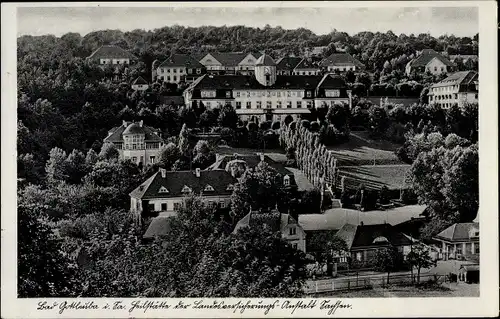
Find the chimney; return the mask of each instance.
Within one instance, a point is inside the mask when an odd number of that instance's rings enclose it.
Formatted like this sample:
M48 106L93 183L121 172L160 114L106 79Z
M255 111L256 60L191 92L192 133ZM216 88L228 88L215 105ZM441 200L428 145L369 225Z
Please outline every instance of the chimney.
M129 126L128 125L128 123L124 120L123 119L122 125L125 127Z
M161 174L162 178L166 178L166 169L160 168L159 170Z
M362 220L360 223L360 226L364 226L364 222Z
M195 168L195 173L197 178L198 177L199 179L200 175L200 170L201 172L200 168Z
M140 127L143 127L143 121L142 119L139 123Z

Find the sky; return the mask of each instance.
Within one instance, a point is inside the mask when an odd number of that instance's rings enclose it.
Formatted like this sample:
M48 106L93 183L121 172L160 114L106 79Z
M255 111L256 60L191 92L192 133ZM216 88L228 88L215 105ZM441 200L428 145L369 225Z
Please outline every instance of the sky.
M232 3L227 3L220 7L147 7L22 7L17 10L17 35L38 35L51 34L59 36L69 32L77 32L83 35L93 31L108 29L118 29L124 31L130 31L136 29L152 30L166 26L178 25L195 27L205 25L223 26L242 25L261 28L268 24L272 26L280 26L285 29L307 28L317 34L327 34L334 29L352 34L363 31L384 32L390 30L396 34L404 33L409 34L429 33L436 37L445 34L453 34L457 36L472 36L478 33L478 9L473 7L387 7L383 8L365 7L310 7L306 8L288 7L229 7Z

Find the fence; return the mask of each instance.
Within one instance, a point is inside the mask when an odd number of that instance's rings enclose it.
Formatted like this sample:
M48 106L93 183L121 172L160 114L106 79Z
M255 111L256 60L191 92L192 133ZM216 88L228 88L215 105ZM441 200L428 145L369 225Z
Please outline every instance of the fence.
M385 287L388 285L387 280L387 276L382 276L360 276L356 278L338 278L327 280L309 281L304 290L306 294L311 294L327 292L356 290L376 288L379 287ZM389 276L389 285L407 285L417 282L417 276L413 274L413 282L411 274L405 274L401 275L393 275ZM425 274L420 276L420 283L436 280L439 283L443 283L446 276Z

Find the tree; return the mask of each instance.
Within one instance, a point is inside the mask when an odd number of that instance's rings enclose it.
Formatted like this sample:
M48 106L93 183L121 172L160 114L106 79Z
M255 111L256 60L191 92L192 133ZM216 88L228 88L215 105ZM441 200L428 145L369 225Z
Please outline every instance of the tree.
M98 160L98 155L93 149L89 149L89 150L86 155L85 160L85 164L89 170Z
M215 160L215 154L211 148L206 140L199 140L195 146L193 150L193 154L194 156L193 161L193 165L194 165L203 169L214 162Z
M178 145L180 155L185 157L189 157L189 132L186 124L183 124L182 128L179 134Z
M61 149L56 147L51 150L49 154L49 159L46 164L47 179L49 183L53 183L57 182L64 181L68 178L67 174L66 163L66 152Z
M235 129L237 125L238 121L238 114L237 116L235 109L229 104L227 104L222 107L218 119L219 126L224 127Z
M341 238L337 236L335 231L321 231L312 233L310 237L307 242L308 248L306 250L313 254L314 257L321 267L326 264L332 263L334 257L339 257L346 253L348 249L346 242Z
M389 121L386 109L382 107L374 105L370 108L369 113L370 130L372 135L377 138L383 138L389 125Z
M79 289L76 279L76 271L74 263L65 256L62 251L60 241L56 238L52 229L45 223L39 207L35 205L26 206L18 205L18 251L18 297L26 298L69 297L73 296L76 297Z
M390 273L397 270L399 265L398 264L400 258L399 253L395 247L391 247L387 248L383 248L377 249L374 256L372 261L374 268L378 271L383 272L387 272L387 286L389 283Z
M337 104L337 103L330 107L326 116L330 124L334 125L335 128L340 131L344 133L346 133L349 123L350 114L348 109L349 108L344 105L340 104Z
M244 173L247 169L247 163L243 160L235 159L230 161L226 164L225 171L230 173L233 177L238 178L240 178Z
M411 267L417 269L417 283L420 283L420 273L422 268L428 268L435 265L435 260L434 262L429 253L429 248L423 244L419 242L419 243L413 246L411 251L407 254L407 260Z
M169 143L167 144L162 146L160 150L159 157L159 163L164 166L167 170L171 169L172 165L178 160L180 155L179 150L179 148L173 143Z
M119 155L119 152L115 145L112 143L104 143L99 154L99 158L109 160L114 159L118 159Z
M67 181L72 184L77 184L81 182L81 180L85 175L87 170L86 163L86 158L84 154L78 150L74 149L68 156L65 163L66 167Z

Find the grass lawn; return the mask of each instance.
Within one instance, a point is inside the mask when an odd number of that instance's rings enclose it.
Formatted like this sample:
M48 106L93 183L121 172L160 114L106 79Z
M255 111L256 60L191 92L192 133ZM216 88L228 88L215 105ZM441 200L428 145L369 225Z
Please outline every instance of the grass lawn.
M340 145L327 147L327 149L333 153L338 160L338 165L341 166L364 165L405 164L398 159L394 152L398 149L401 145L386 141L377 141L370 139L367 132L352 132L349 141Z
M345 166L339 167L339 176L345 176L345 187L356 189L361 184L365 184L366 187L370 189L379 189L384 185L390 189L396 189L405 188L405 178L411 167L411 165L405 164L400 164L398 165L379 165Z

